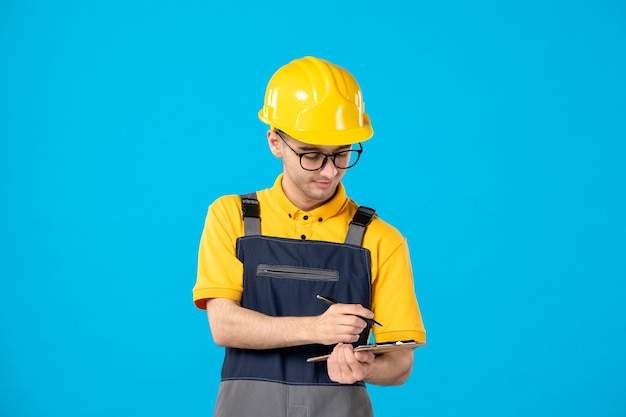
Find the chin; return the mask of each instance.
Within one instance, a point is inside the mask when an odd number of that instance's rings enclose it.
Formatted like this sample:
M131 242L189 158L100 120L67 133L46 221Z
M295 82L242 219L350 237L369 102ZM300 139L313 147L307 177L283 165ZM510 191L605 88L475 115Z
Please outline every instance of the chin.
M335 193L336 188L331 188L333 189L324 190L314 193L312 193L311 198L318 201L323 202L325 202L331 198Z

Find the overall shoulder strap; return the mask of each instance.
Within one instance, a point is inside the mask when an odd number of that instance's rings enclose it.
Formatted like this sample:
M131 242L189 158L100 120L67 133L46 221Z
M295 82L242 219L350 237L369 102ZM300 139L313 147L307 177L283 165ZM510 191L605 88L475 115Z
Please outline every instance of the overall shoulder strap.
M353 217L351 223L350 221L348 232L344 243L359 246L361 246L364 234L367 227L371 222L375 215L375 210L364 206L360 206Z
M256 195L256 192L252 193L246 194L240 196L242 204L244 227L244 236L256 235L260 235L260 211L259 202Z

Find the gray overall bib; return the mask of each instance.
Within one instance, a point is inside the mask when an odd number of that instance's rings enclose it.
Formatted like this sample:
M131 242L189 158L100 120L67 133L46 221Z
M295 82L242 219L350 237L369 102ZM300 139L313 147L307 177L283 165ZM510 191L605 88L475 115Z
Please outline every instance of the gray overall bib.
M346 239L344 244L321 241L311 241L264 236L260 232L260 210L256 194L242 196L244 219L244 236L237 240L236 253L244 268L242 306L271 316L314 316L322 314L328 307L316 298L317 294L332 297L344 303L359 304L371 309L371 272L369 251L360 246L366 228L374 215L374 210L361 206L351 221ZM325 362L307 363L306 358L331 353L332 346L306 345L279 349L259 350L227 348L222 370L222 377L214 416L219 417L367 417L373 415L370 399L363 382L347 385L335 383L329 379ZM367 343L370 328L366 328L355 345Z

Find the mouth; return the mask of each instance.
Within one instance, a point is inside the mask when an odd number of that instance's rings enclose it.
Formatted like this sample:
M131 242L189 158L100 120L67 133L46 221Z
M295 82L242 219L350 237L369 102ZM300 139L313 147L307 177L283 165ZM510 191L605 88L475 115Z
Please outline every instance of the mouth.
M323 189L326 189L331 187L332 185L332 181L315 181L315 184L319 187Z

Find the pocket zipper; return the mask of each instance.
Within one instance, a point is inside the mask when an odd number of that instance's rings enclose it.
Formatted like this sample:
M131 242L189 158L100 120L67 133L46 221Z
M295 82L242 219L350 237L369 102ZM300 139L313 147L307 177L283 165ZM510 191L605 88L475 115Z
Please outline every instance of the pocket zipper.
M339 273L335 270L331 270L311 268L276 265L259 264L257 267L257 275L285 279L307 280L330 281L339 281Z

